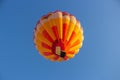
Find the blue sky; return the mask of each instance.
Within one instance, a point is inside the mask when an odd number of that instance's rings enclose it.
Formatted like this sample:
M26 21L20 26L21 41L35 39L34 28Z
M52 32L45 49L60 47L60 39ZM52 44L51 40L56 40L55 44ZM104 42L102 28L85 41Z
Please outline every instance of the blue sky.
M120 1L118 0L0 0L0 80L120 80ZM73 14L74 15L80 20L82 25L84 29L85 40L84 41L83 46L78 54L72 59L66 62L59 63L57 62L52 62L45 59L41 56L40 56L38 52L35 48L33 42L33 30L37 21L43 15L47 13L55 10L59 10L66 11Z

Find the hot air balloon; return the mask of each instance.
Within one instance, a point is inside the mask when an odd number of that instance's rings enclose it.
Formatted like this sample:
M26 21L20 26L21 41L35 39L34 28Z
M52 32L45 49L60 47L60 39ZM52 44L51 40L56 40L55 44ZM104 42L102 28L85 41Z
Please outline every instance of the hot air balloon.
M36 48L42 56L49 60L53 61L57 61L59 62L69 60L69 59L74 57L79 51L82 46L84 38L83 32L83 28L82 28L80 23L76 18L76 17L71 14L70 14L66 12L58 11L54 11L56 12L51 12L46 15L42 16L40 20L38 21L34 30L34 43Z

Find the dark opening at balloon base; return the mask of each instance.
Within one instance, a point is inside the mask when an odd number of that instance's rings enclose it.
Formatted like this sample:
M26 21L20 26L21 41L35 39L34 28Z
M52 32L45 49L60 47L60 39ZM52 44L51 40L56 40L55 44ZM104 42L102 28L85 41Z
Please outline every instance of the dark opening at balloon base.
M66 55L66 53L62 51L61 50L60 57L64 58Z

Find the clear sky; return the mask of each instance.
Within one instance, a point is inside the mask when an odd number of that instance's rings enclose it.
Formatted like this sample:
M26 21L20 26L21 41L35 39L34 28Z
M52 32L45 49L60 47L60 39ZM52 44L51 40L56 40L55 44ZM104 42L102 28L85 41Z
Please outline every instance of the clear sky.
M118 0L0 0L0 80L120 80L120 1ZM82 25L84 29L85 40L84 41L83 46L80 51L75 57L75 58L68 60L70 61L60 63L56 62L52 62L43 58L38 52L35 48L33 42L33 30L35 26L36 23L41 16L47 13L55 10L59 10L66 11L73 14L74 15L80 20Z

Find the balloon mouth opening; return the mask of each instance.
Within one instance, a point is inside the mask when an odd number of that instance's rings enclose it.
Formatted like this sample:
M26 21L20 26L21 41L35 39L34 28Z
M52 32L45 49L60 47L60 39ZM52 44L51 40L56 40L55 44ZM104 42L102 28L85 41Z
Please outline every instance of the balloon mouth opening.
M62 58L64 58L66 56L66 52L64 50L64 42L63 44L62 40L58 39L60 40L55 40L52 46L52 52L57 55L61 57Z
M66 56L66 52L61 51L60 56L60 57L64 58Z

